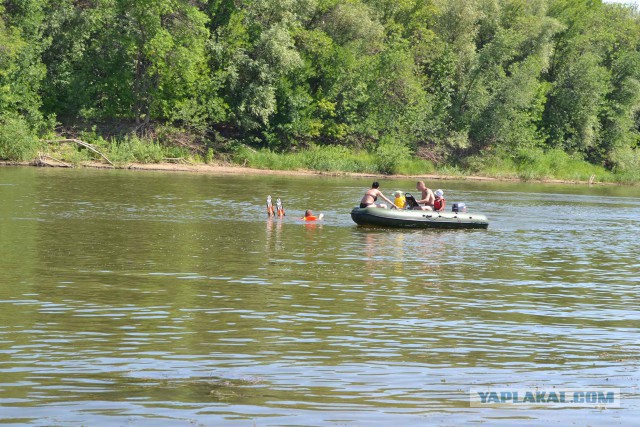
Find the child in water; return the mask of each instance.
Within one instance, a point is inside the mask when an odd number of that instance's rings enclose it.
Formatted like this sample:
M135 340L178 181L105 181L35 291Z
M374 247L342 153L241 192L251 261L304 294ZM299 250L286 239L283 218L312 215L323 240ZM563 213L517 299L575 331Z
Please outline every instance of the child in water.
M402 191L399 190L394 192L394 203L398 208L402 209L405 207L406 203L406 199Z
M312 211L313 210L306 210L302 219L305 221L311 221L322 220L324 214L320 214L319 216L315 216Z

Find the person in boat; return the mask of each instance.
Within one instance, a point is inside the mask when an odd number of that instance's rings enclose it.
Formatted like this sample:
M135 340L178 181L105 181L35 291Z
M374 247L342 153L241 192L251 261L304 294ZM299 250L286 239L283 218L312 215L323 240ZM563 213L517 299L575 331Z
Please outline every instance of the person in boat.
M313 210L306 210L302 219L302 220L307 221L313 221L322 220L322 219L324 215L322 214L318 215L320 216L315 216L312 211Z
M395 204L382 193L379 189L379 184L377 181L372 184L371 188L367 191L361 200L360 204L360 208L375 207L384 208L388 207L384 204L376 204L377 198L380 197L391 205L391 208L395 208Z
M446 201L444 198L443 190L439 189L434 192L434 197L435 197L434 201L433 210L439 212L443 212L445 209Z
M418 181L416 185L416 189L421 192L421 199L416 201L420 206L420 210L433 210L434 200L435 202L435 196L432 190L427 187L423 181Z
M406 199L403 192L399 190L394 192L394 204L397 208L402 209L404 209L406 205Z

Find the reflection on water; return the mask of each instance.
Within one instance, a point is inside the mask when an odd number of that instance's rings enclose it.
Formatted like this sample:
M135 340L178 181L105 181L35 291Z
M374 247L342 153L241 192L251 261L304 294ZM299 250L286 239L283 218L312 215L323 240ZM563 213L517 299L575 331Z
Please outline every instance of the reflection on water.
M640 191L636 188L442 182L450 198L490 217L490 230L462 231L394 230L356 227L348 214L369 184L366 180L338 178L230 177L108 171L63 171L1 168L0 173L0 267L2 282L0 289L0 420L9 425L376 425L400 422L404 425L489 423L506 425L574 422L632 424L638 407L639 277ZM468 389L476 386L545 387L618 387L624 392L621 409L469 408ZM263 211L265 194L278 194L287 205L287 217L268 219ZM323 222L309 224L297 219L309 208L326 213ZM411 189L415 182L396 180L392 188Z

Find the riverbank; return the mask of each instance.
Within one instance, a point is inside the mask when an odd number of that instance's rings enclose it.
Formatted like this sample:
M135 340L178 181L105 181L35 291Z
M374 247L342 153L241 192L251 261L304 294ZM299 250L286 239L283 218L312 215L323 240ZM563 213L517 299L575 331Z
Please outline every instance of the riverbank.
M365 177L381 179L404 179L408 178L426 180L455 180L509 182L529 182L563 184L590 185L615 185L619 183L607 182L600 182L595 179L590 181L578 180L548 179L526 179L515 177L498 177L474 175L453 175L429 173L425 174L398 174L386 175L370 173L346 172L331 172L302 169L294 170L277 170L263 169L224 163L206 164L173 163L169 162L153 163L132 163L126 166L116 168L108 164L99 162L84 162L76 167L83 168L108 169L125 169L136 171L181 172L203 174L209 174L266 175L297 176L332 176ZM46 165L39 165L32 162L16 162L0 161L0 166L59 167L66 168L70 165L50 163Z
M634 157L625 168L607 169L601 165L594 165L578 156L572 156L558 149L546 150L539 148L520 149L513 152L489 151L458 159L438 158L433 152L421 151L415 154L390 149L369 151L352 149L342 146L312 146L282 152L265 148L257 149L238 143L216 149L190 146L178 143L160 142L131 136L121 140L108 140L97 136L87 139L85 134L82 139L65 138L50 140L36 153L8 160L9 164L27 164L56 167L82 167L179 171L199 173L219 173L348 176L402 178L441 179L587 184L603 183L640 184L640 168L634 166L640 161Z

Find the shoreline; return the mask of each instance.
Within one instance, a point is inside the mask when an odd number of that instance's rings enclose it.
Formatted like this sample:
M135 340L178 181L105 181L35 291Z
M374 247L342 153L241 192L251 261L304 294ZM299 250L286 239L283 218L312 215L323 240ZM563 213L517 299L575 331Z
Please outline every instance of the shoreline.
M383 177L387 179L402 179L449 180L497 182L512 182L552 184L597 185L623 185L615 182L596 182L555 179L525 180L518 178L477 176L473 175L443 175L433 174L411 175L385 175L368 173L319 171L309 170L279 170L261 169L229 164L191 164L166 162L162 163L132 163L124 167L114 167L105 163L93 162L87 162L73 168L112 169L143 171L174 172L183 172L201 174L224 175L259 175L302 176L364 177ZM52 164L38 165L31 162L18 162L0 161L0 166L40 167L69 168L69 165L56 165Z

